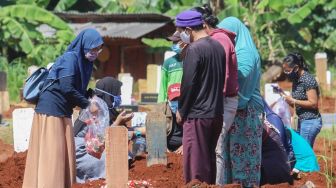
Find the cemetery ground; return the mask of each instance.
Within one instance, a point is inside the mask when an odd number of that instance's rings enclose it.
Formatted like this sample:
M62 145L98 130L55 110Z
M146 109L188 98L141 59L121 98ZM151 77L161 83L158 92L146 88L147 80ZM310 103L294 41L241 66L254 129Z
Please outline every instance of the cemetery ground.
M316 187L327 188L336 187L336 130L335 116L333 125L334 129L326 127L322 130L318 137L314 146L314 150L318 158L318 161L321 169L320 172L310 173L301 173L301 179L295 180L292 186L286 183L275 185L266 185L262 187L302 187L307 181L311 181ZM194 181L187 185L184 185L183 176L182 156L171 153L168 153L167 157L168 159L167 166L161 165L155 165L147 168L146 158L145 156L137 157L134 163L130 166L129 173L129 180L147 180L151 185L151 187L161 187L165 188L178 187L218 187L218 186L202 184L196 181ZM0 188L14 188L21 187L22 183L26 157L26 152L20 153L14 152L13 145L13 135L11 113L16 107L13 106L9 112L5 116L5 121L9 121L10 125L6 127L0 127ZM75 184L73 188L100 188L106 184L106 180L95 180L97 181L88 182L84 184ZM334 103L335 99L325 99L322 107L321 108L323 113L335 113ZM228 185L224 187L241 187L238 185ZM192 186L196 184L200 186Z

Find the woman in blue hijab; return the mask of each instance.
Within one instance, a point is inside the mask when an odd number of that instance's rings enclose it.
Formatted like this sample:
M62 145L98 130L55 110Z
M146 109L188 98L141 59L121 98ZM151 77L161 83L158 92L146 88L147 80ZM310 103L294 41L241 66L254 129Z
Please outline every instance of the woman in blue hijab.
M239 86L238 99L238 107L234 122L223 142L225 147L224 149L226 154L224 157L224 183L238 183L243 185L243 187L250 187L259 186L260 180L261 153L262 139L262 126L261 115L263 111L263 107L262 98L260 94L260 77L261 73L260 66L260 57L249 31L245 25L238 19L234 17L228 17L218 24L219 28L225 29L235 33L236 34L235 43L235 49L237 57L238 69L238 82Z
M87 87L91 76L93 66L93 62L97 57L101 49L103 43L103 39L97 31L93 29L86 29L79 34L69 46L65 53L57 59L50 71L44 86L46 89L40 96L36 106L30 138L23 184L23 188L39 188L46 187L69 188L75 183L76 179L75 154L73 131L71 117L74 107L78 106L82 108L86 108L90 102L85 96Z

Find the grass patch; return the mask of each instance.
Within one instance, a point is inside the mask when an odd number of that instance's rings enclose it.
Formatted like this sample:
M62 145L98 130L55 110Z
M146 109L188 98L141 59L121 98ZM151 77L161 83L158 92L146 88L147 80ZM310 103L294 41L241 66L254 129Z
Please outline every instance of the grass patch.
M319 132L318 137L323 138L329 139L332 140L336 140L336 132L335 128L334 130L331 128L325 128L323 129L322 129L320 133Z
M0 139L4 141L4 143L11 144L13 144L13 126L11 118L10 120L6 119L8 120L5 119L5 121L10 123L10 125L6 127L4 127L0 126Z

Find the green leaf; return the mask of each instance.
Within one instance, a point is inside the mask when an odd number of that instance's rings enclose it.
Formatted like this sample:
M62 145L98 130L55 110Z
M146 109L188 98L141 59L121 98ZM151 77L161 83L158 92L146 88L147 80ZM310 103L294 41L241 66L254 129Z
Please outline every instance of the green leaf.
M295 12L294 13L289 15L288 20L291 24L297 24L302 22L315 8L318 4L323 3L323 1L319 0L312 0L310 1L300 8Z
M170 48L172 44L171 42L166 40L166 39L157 38L155 39L143 38L141 41L145 44L151 47L152 48Z
M21 37L21 42L20 40L19 45L24 52L26 53L30 53L34 47L33 41L30 38L28 32L19 22L12 18L8 17L1 18L0 16L0 21L2 21L2 23L6 24L6 28L7 32L11 33L11 35L12 37L20 39Z
M299 30L299 33L306 42L311 42L312 38L312 34L310 32L308 28L303 28Z
M1 8L0 9L0 17L3 16L8 16L18 18L20 18L41 23L45 23L54 28L64 30L71 30L67 23L52 13L42 8L32 5L12 5Z
M264 0L260 1L261 2L257 5L257 9L262 10L264 10L268 5L270 0Z
M50 0L36 0L36 4L40 7L47 7L50 2Z
M63 11L67 10L74 5L77 1L78 0L60 0L56 6L55 9L55 11Z
M335 46L336 42L336 30L334 30L326 40L324 44L324 47L331 50L335 50L336 52L336 44Z
M239 18L243 17L244 14L248 12L248 9L242 6L228 6L227 8L220 12L217 16L219 19L220 20L224 19L226 17L230 16L234 16Z
M187 10L193 7L191 6L178 6L174 7L165 13L165 15L172 17L176 17L177 14L185 10Z

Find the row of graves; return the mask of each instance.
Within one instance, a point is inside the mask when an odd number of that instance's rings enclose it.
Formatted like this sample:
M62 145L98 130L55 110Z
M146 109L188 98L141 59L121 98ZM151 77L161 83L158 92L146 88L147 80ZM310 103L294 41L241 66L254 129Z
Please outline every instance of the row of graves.
M138 80L138 90L137 94L138 102L134 99L134 81L132 75L129 73L122 73L118 75L118 79L123 83L121 90L122 104L118 109L120 111L124 110L128 113L132 112L134 116L131 121L131 126L134 127L146 126L146 158L148 167L157 164L167 165L167 141L166 137L167 127L167 122L165 112L166 104L158 104L157 101L160 84L161 74L161 66L153 64L149 64L147 67L147 79ZM108 126L105 130L105 137L104 141L105 145L106 161L106 179L107 187L126 187L129 175L129 165L128 158L129 150L128 129L123 126L118 126L114 127ZM34 112L34 108L17 108L12 112L13 122L13 128L14 150L17 152L23 152L28 149L30 133ZM78 110L74 110L72 118L73 123L80 115Z
M161 72L161 66L150 63L147 67L146 79L138 79L137 84L138 90L136 100L134 98L134 81L131 73L122 73L118 75L118 79L124 84L121 89L122 103L119 110L125 110L128 112L133 112L134 116L132 120L132 127L142 126L146 126L146 151L147 167L157 164L167 165L167 141L166 137L167 121L165 113L166 104L158 104L157 99L160 86ZM106 177L107 187L126 187L129 175L128 151L128 131L126 127L120 126L115 127L106 127L105 132L106 171ZM12 114L13 118L13 128L14 148L16 152L22 152L27 150L34 111L33 108L20 108L14 110ZM317 75L323 88L328 86L329 80L327 74L327 66L323 55L317 57ZM273 88L274 83L267 83L265 87L264 95L266 100L269 104L276 102L280 97ZM331 125L335 120L335 114L322 114L324 125ZM73 115L73 122L78 118L78 109ZM6 93L0 90L0 94Z

